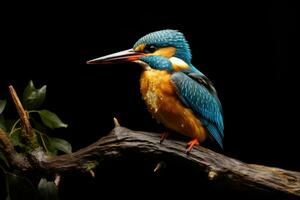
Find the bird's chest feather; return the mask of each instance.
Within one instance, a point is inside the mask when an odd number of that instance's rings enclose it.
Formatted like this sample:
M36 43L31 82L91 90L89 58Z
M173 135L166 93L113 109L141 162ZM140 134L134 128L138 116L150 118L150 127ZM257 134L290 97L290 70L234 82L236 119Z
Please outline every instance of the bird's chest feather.
M151 70L144 71L142 75L140 80L141 84L141 92L144 100L145 100L149 110L154 115L160 111L167 109L168 105L169 105L176 94L174 86L173 86L170 81L171 75L165 71L155 70L151 69Z
M149 110L156 119L170 129L180 133L194 138L197 137L202 142L205 138L205 132L202 127L201 123L194 114L193 111L183 105L177 95L176 90L174 86L171 81L171 75L165 71L151 69L143 72L141 76L140 82L141 86L141 92L144 99Z

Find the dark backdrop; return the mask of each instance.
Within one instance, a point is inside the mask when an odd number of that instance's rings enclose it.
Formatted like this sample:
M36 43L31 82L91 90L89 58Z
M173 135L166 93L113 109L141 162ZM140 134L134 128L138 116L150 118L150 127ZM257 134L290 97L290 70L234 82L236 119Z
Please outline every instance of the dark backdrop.
M20 93L30 79L34 80L36 86L48 85L48 94L45 107L55 112L70 125L68 129L59 131L56 135L68 139L73 145L74 150L86 146L109 132L113 126L112 117L116 116L122 125L135 130L144 130L160 132L164 129L157 124L146 110L139 92L139 81L140 67L134 64L103 66L89 66L84 63L88 60L103 55L130 48L138 38L150 32L168 28L177 29L183 32L190 44L193 55L193 64L209 77L215 85L224 108L225 132L225 154L247 162L267 165L300 171L298 135L298 117L293 117L299 109L297 94L296 78L293 68L296 64L294 49L296 22L296 8L287 2L251 3L198 3L172 2L163 4L158 2L140 2L135 4L113 3L54 5L21 5L9 7L9 12L3 16L1 57L0 94L1 99L8 98L7 89L8 84L13 84ZM109 194L109 189L114 188L113 196L123 193L124 197L144 197L137 195L151 191L154 198L157 191L166 195L186 194L189 199L191 194L188 190L197 191L197 195L216 195L215 190L231 195L236 194L219 190L201 180L197 180L197 185L193 184L193 174L187 171L185 166L171 166L157 175L151 172L155 164L141 158L130 158L111 164L106 164L96 171L96 179L77 174L64 177L60 192L63 199L78 197ZM17 115L10 104L9 116ZM178 182L176 176L186 179Z

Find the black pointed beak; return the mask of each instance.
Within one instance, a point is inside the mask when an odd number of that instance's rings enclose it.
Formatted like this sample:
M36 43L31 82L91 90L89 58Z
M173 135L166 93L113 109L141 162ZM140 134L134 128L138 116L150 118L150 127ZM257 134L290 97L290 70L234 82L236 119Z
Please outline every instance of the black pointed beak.
M87 64L109 64L118 63L131 62L137 60L145 54L140 52L136 52L132 49L128 49L130 50L126 50L115 53L101 57L87 61Z

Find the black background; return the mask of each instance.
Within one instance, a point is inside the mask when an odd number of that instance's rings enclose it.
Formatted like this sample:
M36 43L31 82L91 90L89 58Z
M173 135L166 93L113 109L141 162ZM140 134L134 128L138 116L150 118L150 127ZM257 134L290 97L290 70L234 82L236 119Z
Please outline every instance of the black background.
M140 2L135 4L111 2L60 5L55 4L35 5L11 5L2 18L0 90L0 99L9 98L6 87L12 83L20 93L31 78L37 87L47 84L47 99L44 107L55 112L70 125L68 129L58 131L57 136L67 139L72 143L74 150L86 146L109 132L113 126L112 118L116 116L122 125L135 130L143 130L161 132L164 128L157 125L145 108L139 92L139 75L142 69L135 64L100 66L91 66L84 64L87 60L132 47L135 41L149 32L169 28L179 30L184 33L191 47L193 56L193 64L209 77L215 85L224 108L225 138L225 154L246 162L262 164L300 171L298 129L297 109L299 110L297 81L295 53L296 23L296 8L287 2L249 3L219 3L157 2ZM73 197L87 197L108 195L111 188L115 191L111 197L121 194L125 197L143 198L150 191L154 198L159 192L167 197L185 193L188 199L196 195L203 199L207 195L225 194L231 197L239 194L232 191L223 191L205 182L205 177L201 180L193 180L193 173L187 171L185 166L170 166L159 174L153 174L152 170L155 164L141 158L134 157L104 165L96 172L96 179L83 175L75 174L63 178L60 194L63 200ZM13 106L9 105L7 116L16 116ZM176 177L185 178L180 182Z

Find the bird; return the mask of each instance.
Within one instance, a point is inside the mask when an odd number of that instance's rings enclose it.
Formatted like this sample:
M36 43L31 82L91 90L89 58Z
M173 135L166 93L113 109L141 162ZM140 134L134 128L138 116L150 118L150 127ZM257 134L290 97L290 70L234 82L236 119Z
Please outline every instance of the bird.
M224 130L223 115L222 106L215 88L212 82L200 71L191 63L192 57L190 47L184 35L178 30L167 29L158 31L152 32L140 38L130 49L97 58L87 61L87 64L110 64L132 62L136 63L142 66L143 70L140 79L140 91L142 96L149 111L155 119L161 123L169 130L186 136L191 139L187 144L187 152L190 152L195 145L199 145L208 138L213 141L223 150ZM164 140L168 134L163 133L160 140Z

